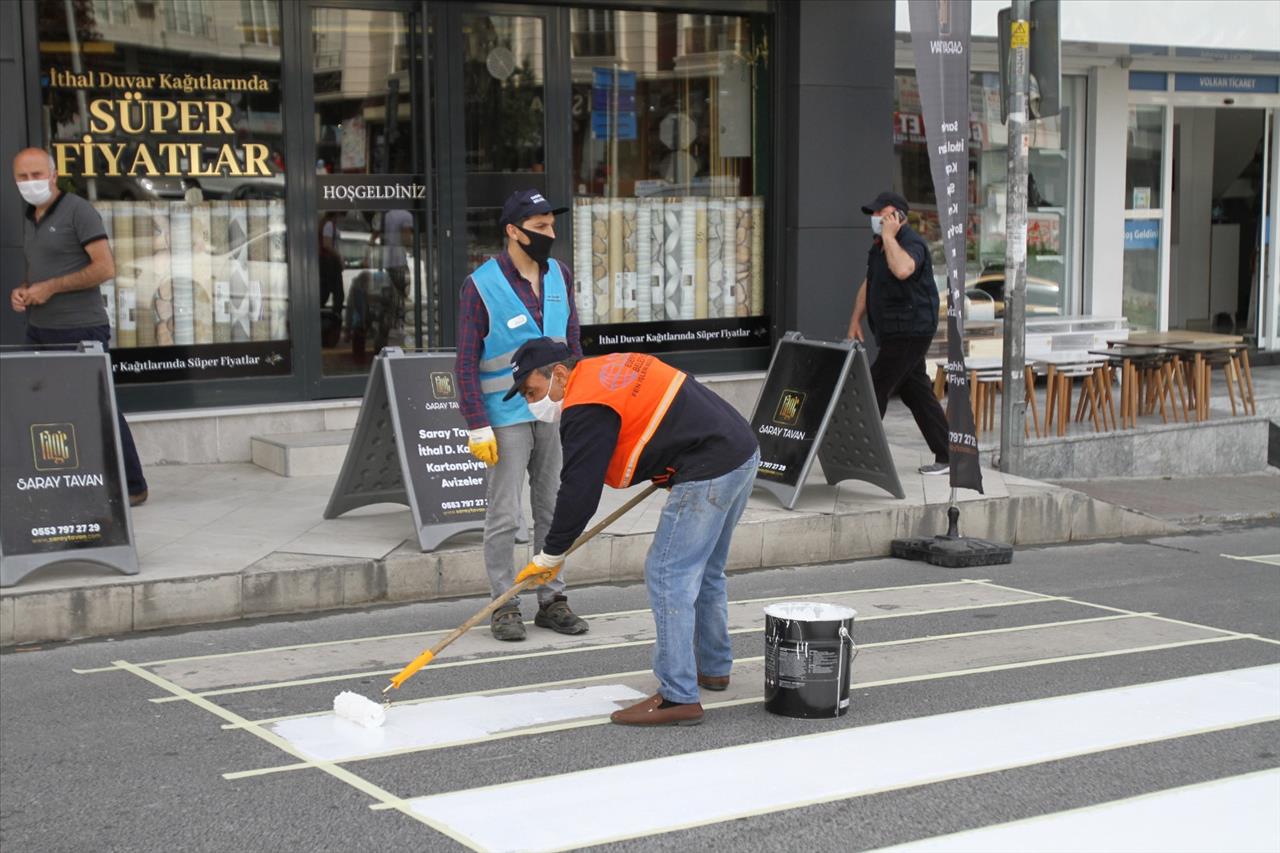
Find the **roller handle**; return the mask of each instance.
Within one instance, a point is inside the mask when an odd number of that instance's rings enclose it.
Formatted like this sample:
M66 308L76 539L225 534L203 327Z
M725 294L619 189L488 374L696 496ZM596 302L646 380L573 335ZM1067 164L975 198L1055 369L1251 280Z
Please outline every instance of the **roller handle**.
M419 655L392 678L390 684L381 691L385 694L393 688L397 689L414 674L425 666L450 644L481 622L487 619L498 609L524 590L537 585L537 578L530 578L511 587L439 641L435 646ZM567 557L652 494L659 486L651 484L578 538L565 553Z

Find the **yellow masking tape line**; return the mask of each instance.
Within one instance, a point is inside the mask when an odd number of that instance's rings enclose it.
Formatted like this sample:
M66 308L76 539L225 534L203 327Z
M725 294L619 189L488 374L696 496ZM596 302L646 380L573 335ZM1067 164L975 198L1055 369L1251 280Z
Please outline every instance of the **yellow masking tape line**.
M642 646L653 643L651 639L613 643L550 649L519 654L509 654L435 663L433 669L467 666L604 650ZM403 669L386 669L369 672L345 673L278 682L272 682L199 692L194 695L208 697L262 691L399 674ZM1069 599L1047 597L1019 601L969 605L923 611L906 611L899 613L879 614L862 618L860 622L867 622L1004 606L1039 603ZM729 630L730 635L740 635L760 631L761 625ZM153 703L162 704L180 700L171 695L149 699Z
M873 615L858 620L860 623L907 617L960 612L967 610L1005 607L1062 600L1060 597L1048 597L1041 599L1030 598L1021 600L975 605L967 605L921 611L901 612ZM511 692L512 688L498 688L494 689L399 701L390 703L393 707L443 699ZM326 715L330 711L314 711L298 714L293 714L255 720L259 725ZM600 678L597 676L584 677L544 683L537 686L565 685ZM509 659L505 657L490 658L456 662L454 665L488 662ZM760 629L756 627L748 629L734 629L730 634L740 634ZM234 725L224 724L221 729L235 729ZM437 664L435 668L439 668L450 664ZM648 672L650 670L640 670L635 673ZM618 675L628 675L633 673L622 673Z
M305 765L322 771L342 781L373 799L433 829L474 850L480 849L475 842L452 829L413 811L406 801L346 769L329 762L310 760L285 739L249 721L229 710L213 703L152 672L123 660L112 661L114 666L123 669L188 702L230 722L237 723L254 735L301 761Z
M299 650L338 645L348 645L383 640L421 637L444 636L454 629L448 629L372 636L247 650L153 660L138 663L133 665L147 667L194 661L257 655L275 652ZM730 603L743 604L777 601L791 601L819 595L846 595L858 593L884 592L906 589L920 589L969 584L981 584L985 582L979 578L946 582L887 586L873 588L840 590L809 595L787 595L735 600ZM592 618L600 619L639 614L650 612L650 608L635 609L593 614ZM119 668L112 666L75 670L79 675L112 671ZM444 603L438 602L415 602L417 603ZM1041 593L1025 593L1033 596Z
M1265 637L1254 634L1247 634L1231 630L1163 616L1153 612L1139 614L1134 611L1084 600L1064 595L1061 600L1068 602L1128 615L1140 615L1163 622L1212 631L1233 636L1242 639L1251 639L1267 643L1280 645L1280 640ZM987 586L1013 592L1028 592L1017 588L989 582L981 582Z
M1246 637L1221 636L1213 637L1014 662L879 680L852 684L851 689L858 690L1013 670L1062 663L1165 650L1183 647L1235 641ZM390 757L541 733L548 733L606 723L609 717L597 717L560 724L551 724L533 729L519 729L493 733L484 737L466 741L442 743L349 757L336 763L345 763ZM282 765L224 774L224 778L235 779L306 769L310 765ZM617 673L549 683L542 685L525 685L522 689L552 686L563 683L590 681L606 681L646 672ZM764 702L762 696L704 703L705 710L733 707ZM764 656L739 659L737 663L752 663L762 661ZM874 648L876 644L865 644L860 649ZM479 694L459 694L456 698Z
M1226 554L1220 554L1220 557L1233 560L1240 561L1253 562L1265 565L1280 566L1280 554L1245 556L1241 556Z

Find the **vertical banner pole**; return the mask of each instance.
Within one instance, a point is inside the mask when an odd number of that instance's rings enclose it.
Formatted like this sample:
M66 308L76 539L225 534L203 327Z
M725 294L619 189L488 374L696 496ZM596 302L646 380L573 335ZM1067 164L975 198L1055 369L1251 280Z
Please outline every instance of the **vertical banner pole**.
M964 568L1011 563L1012 546L959 534L958 489L965 488L982 492L982 477L963 344L963 314L967 249L970 120L969 95L969 61L971 10L970 0L908 0L913 50L946 265L948 300L947 304L948 358L946 367L951 489L946 534L891 540L891 555L901 559L923 561L937 566Z
M1007 187L1006 242L1003 326L1003 392L1001 404L1000 445L999 468L1006 473L1019 473L1022 469L1024 434L1026 417L1025 366L1025 318L1029 120L1028 109L1030 20L1030 0L1012 0L1010 22L1009 78L1007 137Z
M967 373L964 362L963 319L967 249L970 120L969 91L971 3L967 0L909 0L912 42L939 224L942 234L947 276L947 408L951 487L983 491L979 455Z

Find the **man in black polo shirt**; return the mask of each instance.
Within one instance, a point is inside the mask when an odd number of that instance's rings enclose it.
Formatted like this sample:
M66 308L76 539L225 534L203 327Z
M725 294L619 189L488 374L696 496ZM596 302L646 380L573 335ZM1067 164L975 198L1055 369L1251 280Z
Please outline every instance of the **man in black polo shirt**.
M99 341L105 349L110 339L110 325L98 285L114 277L116 268L101 217L88 201L58 189L56 167L52 157L43 149L29 148L19 152L13 162L14 179L26 204L23 246L26 268L23 282L11 292L11 307L26 316L26 342L35 345L72 344L87 340ZM149 492L131 433L122 415L118 419L131 506L145 502Z
M867 318L880 350L870 371L882 419L890 397L897 392L912 414L936 461L919 469L922 474L937 475L949 473L949 450L947 418L933 392L924 361L937 327L940 302L927 243L907 223L908 203L898 194L884 191L861 210L870 216L875 239L868 255L867 273L858 292L848 330L848 338L863 340L862 319Z

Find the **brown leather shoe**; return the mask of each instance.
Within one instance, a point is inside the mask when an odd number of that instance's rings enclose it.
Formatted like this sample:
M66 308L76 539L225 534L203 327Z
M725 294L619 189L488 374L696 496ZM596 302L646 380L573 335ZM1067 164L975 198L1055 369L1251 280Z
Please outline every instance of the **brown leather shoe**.
M135 494L131 494L129 497L130 506L138 506L144 503L148 500L149 494L148 490L144 489L142 492Z
M702 706L698 703L673 705L665 709L660 707L664 700L660 693L650 697L625 709L613 713L610 719L614 724L637 726L689 726L701 724L704 714Z
M697 680L698 685L703 688L712 691L722 691L726 690L730 682L730 676L711 676L698 673Z

